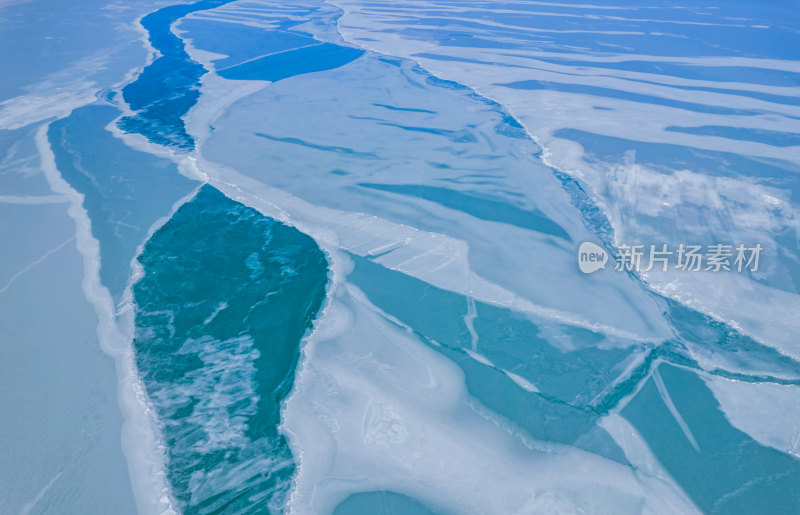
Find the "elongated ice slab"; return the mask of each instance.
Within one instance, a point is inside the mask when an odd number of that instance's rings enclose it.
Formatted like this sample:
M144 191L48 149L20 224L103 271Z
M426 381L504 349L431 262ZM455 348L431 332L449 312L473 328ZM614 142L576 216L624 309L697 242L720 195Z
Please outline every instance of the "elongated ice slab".
M135 347L138 367L157 415L167 450L167 476L180 509L187 511L251 512L256 509L274 513L282 512L295 470L294 459L279 429L280 403L292 387L300 340L323 299L327 268L323 255L308 237L235 202L209 186L204 186L192 200L182 206L148 241L138 259L145 275L133 286L136 315Z

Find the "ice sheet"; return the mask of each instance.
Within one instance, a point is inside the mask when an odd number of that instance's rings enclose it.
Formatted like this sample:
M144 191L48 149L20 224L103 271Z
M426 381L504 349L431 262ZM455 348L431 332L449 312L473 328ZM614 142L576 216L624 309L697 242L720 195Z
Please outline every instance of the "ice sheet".
M797 20L797 15L775 4L763 12L742 11L739 19L715 20L713 8L686 10L676 6L652 7L625 4L597 6L538 4L533 9L497 8L454 1L389 3L334 0L345 12L337 25L344 39L377 52L412 58L437 76L463 84L503 105L544 149L545 161L579 178L615 226L617 242L740 241L755 238L772 248L770 269L743 282L727 277L714 278L738 302L717 305L708 288L679 277L650 278L651 285L661 293L691 302L694 307L734 325L766 344L796 357L793 335L799 331L797 316L780 316L771 324L760 324L746 319L757 307L752 288L796 311L798 290L797 206L781 199L797 199L798 184L796 176L800 146L786 144L784 136L800 133L797 118L798 65L790 45L771 45L773 38L797 38L790 29L775 20ZM687 180L705 185L699 190L719 193L716 213L722 225L683 225L710 205L703 199L676 194L676 186ZM655 170L644 164L634 171L637 155L653 143L686 150L687 158L679 163L659 163ZM573 138L569 129L622 142L621 150L598 159L590 154L582 138ZM712 157L714 171L699 173L703 155ZM770 225L749 231L765 211L770 213ZM776 187L778 193L752 195L753 188L762 189L766 185ZM664 206L655 220L642 206ZM683 130L674 127L708 127L718 127L713 131ZM743 155L752 163L737 166ZM655 182L637 188L651 176Z

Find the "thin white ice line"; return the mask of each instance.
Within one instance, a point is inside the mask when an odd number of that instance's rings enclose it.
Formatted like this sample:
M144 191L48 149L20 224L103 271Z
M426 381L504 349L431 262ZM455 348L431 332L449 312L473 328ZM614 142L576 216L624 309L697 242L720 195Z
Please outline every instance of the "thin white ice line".
M605 398L611 392L622 382L630 378L634 370L638 367L643 364L648 354L648 350L644 348L637 353L633 354L631 360L622 372L610 383L603 388L589 403L590 406L596 406L598 402ZM649 378L650 374L647 374L637 382L632 392L637 394L646 380ZM625 405L622 400L616 405L621 407ZM657 359L653 365L657 366L659 362Z
M46 252L43 256L27 265L13 276L0 291L0 296L7 291L17 279L32 268L41 263L51 255L59 250L67 244L74 240L75 236L73 235L63 242L54 248Z
M405 241L397 240L388 243L384 245L379 246L367 251L367 255L374 256L380 254L386 253L399 247L405 245Z
M18 515L27 515L33 508L43 497L45 494L52 486L55 482L63 473L63 471L61 471L52 478L37 494L32 501L25 504L20 511Z
M657 368L653 370L652 377L659 393L664 403L678 424L680 428L694 449L699 452L700 450L699 446L688 425L682 417L674 404L660 375Z
M476 352L472 351L468 349L464 349L465 353L474 360L487 366L494 368L494 369L502 371L503 370L498 367L489 359L485 356Z
M347 230L356 235L360 232L366 233L367 237L354 243L347 244L347 248L359 248L366 245L375 240L379 240L382 236L389 232L398 229L394 226L390 226L385 229L378 231L379 232L368 233L365 229L376 222L385 223L375 216L368 221L360 226L344 227L345 230ZM390 240L393 241L400 241L398 240Z
M32 195L26 196L4 195L0 195L0 203L15 204L39 204L56 203L69 202L66 197L59 195Z
M505 369L499 369L510 379L519 386L525 390L532 393L540 393L539 389L532 383L523 377L517 374Z
M432 274L449 265L461 257L462 254L460 252L454 253L450 255L447 259L441 262L440 264L429 270L429 273Z
M793 438L791 442L792 446L789 450L788 452L791 454L800 458L800 432L798 432L798 434Z
M223 68L215 70L215 73L230 69L252 62L260 59L266 57L280 54L285 53L304 48L307 48L324 44L324 42L319 42L311 44L280 51L264 54L230 66Z
M477 316L477 310L474 297L469 293L466 294L467 302L467 312L463 318L465 324L470 334L471 340L471 348L473 352L477 352L478 348L478 335L474 327L474 321Z
M403 261L391 267L396 270L402 270L404 266L410 263L428 255L429 254L433 253L443 247L447 240L445 239L434 246Z

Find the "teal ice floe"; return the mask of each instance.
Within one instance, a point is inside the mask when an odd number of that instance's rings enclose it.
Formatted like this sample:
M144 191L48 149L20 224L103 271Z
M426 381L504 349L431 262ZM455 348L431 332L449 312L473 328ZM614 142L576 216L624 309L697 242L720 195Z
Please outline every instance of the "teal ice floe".
M276 81L302 74L333 69L344 65L363 55L364 51L359 49L328 43L317 42L316 44L265 56L233 67L218 71L219 75L225 78L239 80L259 80Z
M418 501L406 495L390 491L374 491L372 492L363 492L352 494L339 504L333 511L333 515L390 514L399 515L441 515L446 513L436 508L432 509Z
M324 299L328 262L311 238L234 201L206 185L187 203L149 240L139 258L145 274L134 287L136 310L135 348L138 368L160 421L167 450L167 476L183 512L269 513L282 511L296 466L284 436L278 431L281 403L292 387L301 340Z

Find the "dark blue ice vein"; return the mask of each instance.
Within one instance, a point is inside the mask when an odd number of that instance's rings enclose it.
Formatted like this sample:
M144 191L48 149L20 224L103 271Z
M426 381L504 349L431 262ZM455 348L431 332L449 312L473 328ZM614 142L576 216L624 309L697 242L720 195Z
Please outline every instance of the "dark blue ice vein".
M136 80L125 86L122 91L124 99L136 113L122 118L117 124L124 132L141 134L154 143L170 147L188 150L194 150L194 140L186 130L183 117L198 101L200 78L208 71L186 52L184 42L171 31L172 23L193 12L214 8L230 2L232 0L202 0L193 4L168 6L142 17L141 24L148 32L150 44L162 55L142 71Z

